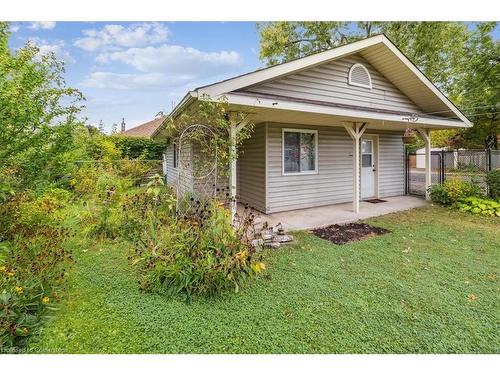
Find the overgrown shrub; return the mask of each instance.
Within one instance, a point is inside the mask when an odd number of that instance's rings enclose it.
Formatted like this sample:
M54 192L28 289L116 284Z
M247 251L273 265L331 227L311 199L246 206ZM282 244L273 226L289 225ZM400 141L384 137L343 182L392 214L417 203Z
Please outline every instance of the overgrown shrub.
M496 169L498 170L493 170L488 173L486 177L486 181L488 186L489 192L489 196L494 199L500 199L500 169Z
M45 319L49 317L53 302L59 300L65 276L65 268L72 255L61 246L68 233L65 229L46 228L45 233L41 233L35 237L0 243L0 350L18 350L24 347L31 336L37 334Z
M123 218L120 231L122 237L134 243L142 240L145 233L150 233L151 229L163 225L168 225L172 224L175 213L175 199L170 188L164 185L160 175L153 178L146 188L139 188L129 194L126 194L122 202L122 210Z
M62 245L71 234L64 224L66 207L69 199L68 192L60 189L51 189L38 196L28 191L17 194L0 206L0 349L5 350L18 350L24 347L31 336L37 333L50 309L51 301L57 300L64 278L66 263L72 256Z
M144 177L151 169L156 166L150 162L143 161L139 160L125 160L116 164L117 173L118 171L119 176L130 179L134 185L141 181Z
M47 227L51 228L55 228L59 227L65 218L64 208L68 205L70 197L70 193L61 189L53 188L38 196L34 195L32 191L24 191L14 195L0 206L0 240L12 240L25 237L36 236L40 233L44 233Z
M165 143L161 141L138 137L127 137L119 135L116 135L109 138L121 152L124 158L133 159L160 160L162 159L162 155L165 149Z
M256 259L254 247L230 224L229 212L219 203L212 201L199 209L196 215L177 219L169 225L152 226L142 241L138 241L134 263L138 265L141 288L148 291L158 292L171 296L176 296L188 302L197 297L213 297L228 291L238 292L249 278L265 269L264 264Z
M461 211L466 212L470 212L474 214L479 214L485 216L493 216L500 217L500 203L494 200L476 197L468 197L460 200L454 205Z
M438 204L447 206L452 204L463 198L473 196L477 196L479 193L479 187L472 183L467 181L456 179L447 180L441 185L435 185L431 186L429 190L430 196L433 202Z

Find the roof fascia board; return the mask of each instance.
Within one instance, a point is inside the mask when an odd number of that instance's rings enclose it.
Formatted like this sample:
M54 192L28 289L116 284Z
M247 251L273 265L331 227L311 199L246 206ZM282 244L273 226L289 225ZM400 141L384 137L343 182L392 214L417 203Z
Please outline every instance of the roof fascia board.
M383 43L387 39L382 35L379 35L355 42L323 52L301 58L282 64L256 71L252 73L240 76L197 89L199 97L204 94L211 96L216 96L271 79L277 78L284 75L307 68L354 53L362 49L379 43Z
M236 94L227 94L223 96L229 104L263 108L269 109L288 110L338 116L350 117L358 119L391 121L396 122L403 122L401 115L388 114L384 113L376 113L368 111L342 108L326 106L314 104L293 102L289 101L264 98L259 98ZM461 121L455 120L423 118L421 116L416 123L410 123L412 128L420 125L441 128L458 128L465 127L465 123Z
M395 46L385 35L384 38L384 44L415 74L439 99L444 102L447 107L459 118L463 121L466 127L472 127L472 124L455 106L422 72Z
M168 119L172 119L176 117L190 104L197 98L197 93L194 91L189 91L177 105L172 111L165 119L162 123L155 131L151 136L151 138L153 138L164 128L164 124L166 123Z

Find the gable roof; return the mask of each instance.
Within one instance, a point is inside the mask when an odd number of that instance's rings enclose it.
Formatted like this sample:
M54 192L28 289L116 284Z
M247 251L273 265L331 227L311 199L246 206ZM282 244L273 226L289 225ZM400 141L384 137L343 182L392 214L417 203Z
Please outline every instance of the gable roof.
M123 136L134 137L151 138L167 117L168 116L162 116L160 117L132 128L118 134Z
M257 98L244 97L240 95L242 89L264 83L354 54L359 54L423 111L417 114L422 117L433 118L434 123L446 126L460 126L471 127L472 123L467 118L390 40L385 35L381 34L345 45L280 64L264 68L198 88L187 93L169 115L173 119L186 108L198 99L211 98L216 99L225 97L236 104L249 106L258 105L268 108L274 108L274 98L266 98L261 95ZM308 103L318 106L318 111L325 113L330 113L322 103ZM152 135L154 136L159 133L160 128ZM341 109L334 112L341 114ZM329 103L330 108L336 104ZM390 120L389 116L386 120Z
M416 104L427 114L438 114L444 117L458 118L468 126L473 126L470 122L446 96L385 36L381 34L326 51L318 53L277 65L255 71L209 85L197 88L195 91L198 97L205 95L216 97L250 86L268 81L350 55L358 53Z

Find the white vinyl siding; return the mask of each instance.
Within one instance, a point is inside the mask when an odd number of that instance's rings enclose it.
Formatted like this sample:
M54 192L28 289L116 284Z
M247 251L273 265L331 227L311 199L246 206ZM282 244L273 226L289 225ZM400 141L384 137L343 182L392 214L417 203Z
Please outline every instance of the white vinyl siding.
M237 193L240 203L249 205L260 211L265 212L266 208L266 198L265 183L266 179L265 172L266 168L265 163L265 159L266 129L265 124L258 124L255 127L251 137L243 142L240 155L237 162Z
M281 136L283 128L290 128L290 124L284 124L268 123L268 159L267 183L268 187L267 200L267 211L268 213L348 202L352 202L353 180L353 141L342 126L299 126L306 129L317 130L318 134L318 174L307 175L282 175L282 147ZM389 132L370 130L366 134L379 134L379 197L404 194L404 163L403 146L400 132Z
M379 197L381 198L406 194L405 193L405 167L404 146L402 142L402 133L394 132L383 132L379 138L379 166L378 170L379 176Z
M177 189L178 175L178 169L174 167L174 148L172 143L167 146L165 154L166 158L166 184L170 186L175 189L173 190ZM182 178L182 191L193 191L193 179L185 174L183 174L181 178ZM185 154L190 156L190 152L186 152Z
M238 91L289 97L305 100L311 100L376 109L407 112L422 112L413 102L381 74L370 65L365 59L357 54L331 62L327 63L257 85L245 88ZM368 88L349 85L348 80L349 71L355 63L362 64L370 73L372 88Z

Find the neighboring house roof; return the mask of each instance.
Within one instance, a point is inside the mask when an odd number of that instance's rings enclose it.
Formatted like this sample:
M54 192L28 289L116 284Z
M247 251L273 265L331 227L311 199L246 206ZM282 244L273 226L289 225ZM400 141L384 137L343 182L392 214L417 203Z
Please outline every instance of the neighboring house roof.
M156 131L161 125L165 120L168 116L162 116L148 122L144 123L120 133L118 134L121 135L131 137L136 137L151 138Z
M350 116L355 113L360 113L367 118L379 118L389 121L396 121L400 113L387 113L382 118L380 113L369 115L374 110L370 108L347 108L331 103L310 102L306 103L295 98L278 97L266 97L262 94L255 95L250 92L249 88L323 64L358 53L363 58L385 77L421 109L419 116L426 119L421 121L422 124L440 126L455 127L469 127L473 125L458 109L385 35L377 35L359 41L277 65L269 67L221 81L213 84L200 87L188 93L174 109L169 116L175 117L197 99L203 100L208 97L213 100L223 97L231 104L242 106L249 106L273 109L304 111L315 107L318 113L341 116Z

